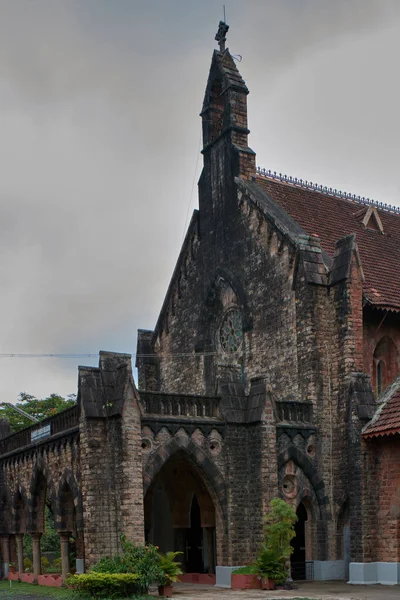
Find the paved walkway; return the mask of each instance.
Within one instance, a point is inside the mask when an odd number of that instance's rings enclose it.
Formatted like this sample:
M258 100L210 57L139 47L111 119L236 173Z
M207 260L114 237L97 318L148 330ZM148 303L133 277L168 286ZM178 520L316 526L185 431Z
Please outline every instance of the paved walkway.
M315 582L296 583L297 589L290 591L278 590L274 592L253 590L233 590L194 584L175 584L173 596L180 600L239 600L288 599L337 600L378 600L395 599L400 600L400 586L383 586L379 585L367 586L355 586L340 582L329 582L325 583Z

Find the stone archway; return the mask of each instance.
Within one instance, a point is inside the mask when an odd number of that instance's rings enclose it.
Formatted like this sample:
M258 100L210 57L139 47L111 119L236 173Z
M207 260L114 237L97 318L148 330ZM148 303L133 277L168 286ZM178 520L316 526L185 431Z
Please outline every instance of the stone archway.
M144 501L145 524L146 540L160 547L161 552L166 552L171 550L183 552L179 558L186 573L215 573L216 555L215 545L216 535L217 513L213 499L200 467L195 464L184 449L180 449L170 456L157 473L147 491Z

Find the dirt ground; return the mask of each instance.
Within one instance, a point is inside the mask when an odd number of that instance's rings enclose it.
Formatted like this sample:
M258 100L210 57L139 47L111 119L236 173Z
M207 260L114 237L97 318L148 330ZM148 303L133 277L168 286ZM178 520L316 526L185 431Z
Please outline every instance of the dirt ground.
M246 590L240 591L200 585L184 584L174 585L173 597L183 600L259 600L263 598L272 600L284 598L289 599L336 600L383 600L395 598L400 600L400 586L390 586L374 585L370 586L352 585L341 582L308 582L296 584L297 589L290 591L281 590L272 592L253 590Z

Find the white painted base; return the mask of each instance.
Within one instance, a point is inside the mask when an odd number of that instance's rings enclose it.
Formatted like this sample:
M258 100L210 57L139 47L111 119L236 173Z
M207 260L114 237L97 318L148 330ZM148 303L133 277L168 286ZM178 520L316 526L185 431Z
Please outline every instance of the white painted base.
M7 562L3 563L3 577L5 580L8 576L9 568L9 564L8 562L6 563Z
M314 570L314 581L320 581L345 580L345 560L333 560L323 561L313 560Z
M361 584L370 585L374 584L391 585L396 585L400 583L400 563L394 562L376 562L372 563L350 563L349 576L349 584Z
M239 566L216 566L216 587L231 588L231 575L233 570L240 568L240 564Z
M82 574L85 572L84 569L84 559L76 559L76 573L78 574Z

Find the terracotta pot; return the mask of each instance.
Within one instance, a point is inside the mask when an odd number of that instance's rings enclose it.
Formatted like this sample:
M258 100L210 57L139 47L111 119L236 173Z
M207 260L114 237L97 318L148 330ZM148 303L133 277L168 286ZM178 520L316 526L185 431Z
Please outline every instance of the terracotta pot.
M172 595L172 585L167 585L165 586L159 586L158 590L159 592L159 596L167 597L171 597Z
M33 573L21 573L20 577L20 581L22 582L29 583L34 583L34 577Z
M231 574L231 589L261 589L261 583L257 576L253 574Z
M275 590L276 585L274 580L265 578L262 578L261 581L261 588L264 590Z

